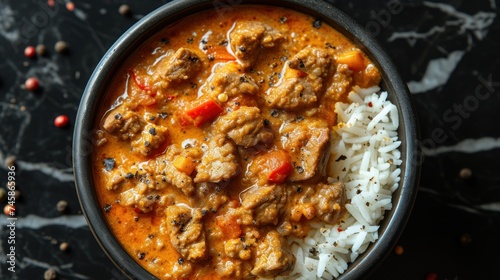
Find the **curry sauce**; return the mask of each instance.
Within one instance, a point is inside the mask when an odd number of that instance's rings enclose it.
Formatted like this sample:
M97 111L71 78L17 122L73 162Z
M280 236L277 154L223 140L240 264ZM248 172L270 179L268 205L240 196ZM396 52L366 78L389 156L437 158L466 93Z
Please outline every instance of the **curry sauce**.
M114 77L101 107L95 133L97 144L93 151L94 184L109 227L127 252L147 270L160 279L238 279L269 278L290 273L295 264L295 257L289 251L286 239L291 236L301 238L306 235L311 221L336 224L345 212L345 191L342 183L328 183L327 165L330 160L331 129L336 123L334 104L345 99L352 87L369 87L380 83L380 72L354 44L331 27L312 17L287 9L264 6L238 6L221 15L214 11L207 11L188 17L166 28L147 41L128 58Z

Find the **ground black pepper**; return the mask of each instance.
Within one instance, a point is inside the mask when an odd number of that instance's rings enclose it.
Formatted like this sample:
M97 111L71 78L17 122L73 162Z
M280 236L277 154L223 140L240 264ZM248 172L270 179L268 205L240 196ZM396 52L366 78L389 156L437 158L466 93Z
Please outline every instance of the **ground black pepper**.
M106 204L104 208L104 211L107 213L109 213L112 207L112 205L108 204Z
M313 21L313 27L316 28L321 28L321 25L323 25L323 21L322 23L320 19L317 19Z
M115 166L115 162L114 158L108 158L104 159L103 163L106 171L111 171Z

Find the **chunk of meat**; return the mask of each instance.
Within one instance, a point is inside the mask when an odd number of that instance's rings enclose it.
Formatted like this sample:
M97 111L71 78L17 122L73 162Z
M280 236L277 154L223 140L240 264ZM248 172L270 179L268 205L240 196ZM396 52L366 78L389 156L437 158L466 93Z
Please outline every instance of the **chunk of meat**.
M123 184L126 180L126 171L122 166L118 166L118 167L110 171L106 174L108 177L106 181L106 185L105 185L108 190L116 190L123 185Z
M151 152L159 148L165 141L167 137L167 127L157 125L153 124L147 124L141 134L139 138L135 140L131 143L132 147L132 151L136 154L146 156L150 155Z
M206 245L205 234L203 228L202 217L202 213L200 209L190 207L182 205L175 205L167 208L166 213L166 221L167 231L171 242L174 247L183 257L185 259L192 262L197 262L206 259Z
M208 93L213 99L217 99L220 94L226 94L229 99L243 94L254 95L259 92L259 87L251 77L245 74L237 63L231 62L223 65L215 69L215 73L205 86L204 91Z
M208 183L204 182L205 183L200 183L196 185L194 197L190 197L196 205L202 205L204 211L216 212L221 207L229 200L225 192L225 189L216 184L212 183Z
M126 191L120 193L120 205L127 206L132 206L138 208L141 212L146 213L150 212L153 208L153 204L157 202L159 198L158 194L151 192L146 183L140 182L132 188Z
M190 79L197 75L202 68L202 62L197 54L193 51L189 49L181 47L171 56L167 58L162 60L158 65L155 75L155 81L159 81L163 82L165 86L171 83L177 83L185 81Z
M232 258L238 258L244 260L248 260L251 258L252 254L251 250L247 244L245 244L245 239L239 238L235 239L231 239L226 241L224 245L224 250L226 255Z
M112 171L113 175L112 180L119 179L119 184L115 187L120 187L122 191L120 194L120 204L124 206L131 206L136 207L144 213L150 212L153 208L153 204L157 203L161 198L160 192L158 191L168 186L167 185L162 178L164 177L155 171L154 160L147 163L141 163L130 166L127 170L120 166Z
M241 194L241 207L247 210L251 210L253 215L252 224L261 226L264 225L276 225L283 212L287 197L286 193L282 187L278 185L270 185L266 186L254 186Z
M249 276L251 276L250 272L252 268L251 264L247 262L232 258L223 258L215 262L217 275L224 279L249 279Z
M124 140L130 139L141 132L145 123L135 112L127 110L126 108L118 107L109 113L105 119L103 124L103 128L109 132L114 134L118 136Z
M289 274L293 268L296 260L294 255L289 252L288 246L284 238L275 230L271 230L259 244L256 251L256 259L254 267L251 272L252 275L267 278L271 278L280 275L284 276Z
M353 73L346 64L339 64L336 71L334 75L331 83L327 89L325 95L326 96L335 100L340 100L343 95L347 93L351 86L353 81Z
M319 219L327 223L334 224L340 219L345 212L346 193L344 183L339 182L332 184L327 184L319 183L316 188L316 196L312 200L313 203L316 209L317 215Z
M255 145L260 142L268 143L274 139L273 133L269 130L264 128L264 120L260 113L260 109L257 107L253 107L241 106L238 110L230 112L227 114L219 118L215 124L215 130L219 133L226 135L234 141L238 145L247 148Z
M282 142L283 148L290 153L294 167L294 169L289 177L289 181L301 181L309 179L318 174L324 175L328 158L330 153L330 130L327 123L322 120L314 118L310 118L299 122L291 122L284 124L280 132L282 136Z
M259 22L249 21L236 22L236 25L230 34L230 44L234 53L244 68L249 68L253 66L258 58L259 55L262 48L267 48L274 47L276 43L282 40L283 36L280 32L265 24Z
M329 76L331 71L332 63L332 55L327 50L315 47L308 47L298 52L295 56L293 56L289 62L289 66L290 68L302 71L308 74L308 76L312 76L323 79Z
M208 148L201 160L201 163L196 168L197 172L198 172L194 180L195 183L208 182L217 183L231 178L241 170L236 156L237 152L235 144L231 141L227 139L222 135L215 135L208 144Z
M279 109L292 110L300 109L314 105L323 93L325 88L326 81L332 71L332 61L330 53L322 49L313 47L308 47L296 54L288 63L289 68L286 71L282 81L276 86L269 89L266 99L268 106Z
M272 87L268 90L268 95L266 96L266 100L269 107L274 108L289 110L294 110L312 106L317 102L318 98L316 94L311 87L311 85L300 78L293 77L288 79L284 79L278 86Z
M166 279L188 279L193 270L193 264L189 262L185 261L181 262L177 261L178 262L175 262L172 268L172 272L170 276L169 274L165 275Z
M331 224L336 224L345 212L346 195L345 186L343 183L338 182L331 184L320 183L316 184L302 184L293 188L300 188L301 192L291 191L289 194L289 199L287 207L288 211L287 216L292 221L299 222L303 215L305 217L309 220L316 217L322 221Z
M193 181L191 177L185 173L178 170L172 163L177 155L182 154L183 150L177 145L170 145L165 155L157 157L156 162L156 166L157 174L161 174L161 181L170 184L180 189L185 195L190 196L194 191L194 186Z

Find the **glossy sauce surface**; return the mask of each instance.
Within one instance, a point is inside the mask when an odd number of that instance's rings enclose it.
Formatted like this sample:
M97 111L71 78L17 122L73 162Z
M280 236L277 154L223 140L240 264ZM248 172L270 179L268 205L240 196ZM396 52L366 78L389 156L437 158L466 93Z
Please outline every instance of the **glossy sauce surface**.
M100 111L95 135L98 144L93 151L94 183L108 224L121 244L143 267L160 279L243 279L286 274L294 263L283 241L287 236L304 237L311 219L335 224L344 211L341 186L328 186L324 167L329 161L329 133L336 120L334 104L345 99L352 86L368 87L379 84L380 74L371 63L349 40L329 26L309 16L287 9L263 6L241 6L224 12L223 17L215 11L202 12L167 27L142 45L123 65L112 81ZM245 56L252 49L233 46L231 34L245 23L264 24L265 30L253 62ZM315 102L283 103L286 98L273 98L272 91L293 79L299 79L306 89L313 88ZM229 154L234 156L222 174L209 174L203 179L203 164L209 164L208 170L215 170L207 151L231 147ZM175 69L165 74L165 66L183 48L188 49L192 68L185 77L174 81ZM330 60L321 73L302 69L305 62L296 56L304 49L318 50ZM202 225L201 235L186 243L204 245L203 250L186 252L179 248L193 248L173 241L174 231L179 230L178 235L190 230L199 220ZM281 268L257 265L266 249L264 244L282 246ZM247 119L255 131L242 135L231 128L236 120ZM343 62L341 56L353 51L361 56L362 66ZM326 193L333 202L327 210L320 208L317 196ZM172 178L186 178L183 173L194 181L191 188L178 181L171 183ZM239 85L233 90L225 84L232 72ZM319 158L309 162L299 150L308 150ZM219 83L214 79L223 71L229 73ZM273 199L265 201L258 197L263 192ZM193 117L200 109L204 112L203 119ZM272 211L261 216L258 212L266 209ZM166 219L170 207L170 215L178 219ZM290 161L291 169L281 163ZM320 131L317 135L307 131Z

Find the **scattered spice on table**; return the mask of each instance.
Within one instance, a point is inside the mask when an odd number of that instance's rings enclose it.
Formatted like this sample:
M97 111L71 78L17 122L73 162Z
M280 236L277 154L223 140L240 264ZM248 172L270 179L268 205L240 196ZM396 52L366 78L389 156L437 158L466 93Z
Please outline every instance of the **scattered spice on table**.
M404 250L403 246L399 245L397 245L394 249L395 254L398 255L402 255L404 252Z
M69 48L68 44L64 41L57 41L54 47L54 48L57 53L65 54L69 52Z
M6 206L5 204L3 211L4 209L4 214L7 216L16 216L10 213L14 212L14 214L16 210L15 206L8 204Z
M67 10L72 11L74 11L75 7L75 4L72 2L67 2L66 5Z
M462 168L459 173L459 177L462 179L468 179L472 176L472 172L470 168Z
M47 269L44 273L44 279L47 280L55 280L57 277L57 272L52 268Z
M60 250L63 251L67 251L69 248L69 244L66 242L62 242L59 247Z
M68 206L68 202L64 200L60 200L56 205L56 209L61 213L67 212L66 211Z
M131 14L131 10L129 5L124 4L120 6L118 10L119 14L125 16L130 16Z
M66 127L69 123L69 118L65 115L58 115L54 120L54 125L59 128L61 128Z
M36 51L35 47L31 46L27 46L24 50L24 55L28 58L34 58L36 55Z
M18 200L21 198L21 192L19 190L15 190L14 195L15 199Z
M8 168L15 165L16 163L16 157L12 155L10 155L5 158L5 167Z
M38 44L36 47L36 52L39 56L43 56L47 55L47 47L43 44Z
M38 79L35 77L31 77L26 80L24 85L26 90L32 91L36 91L40 88L40 84Z

